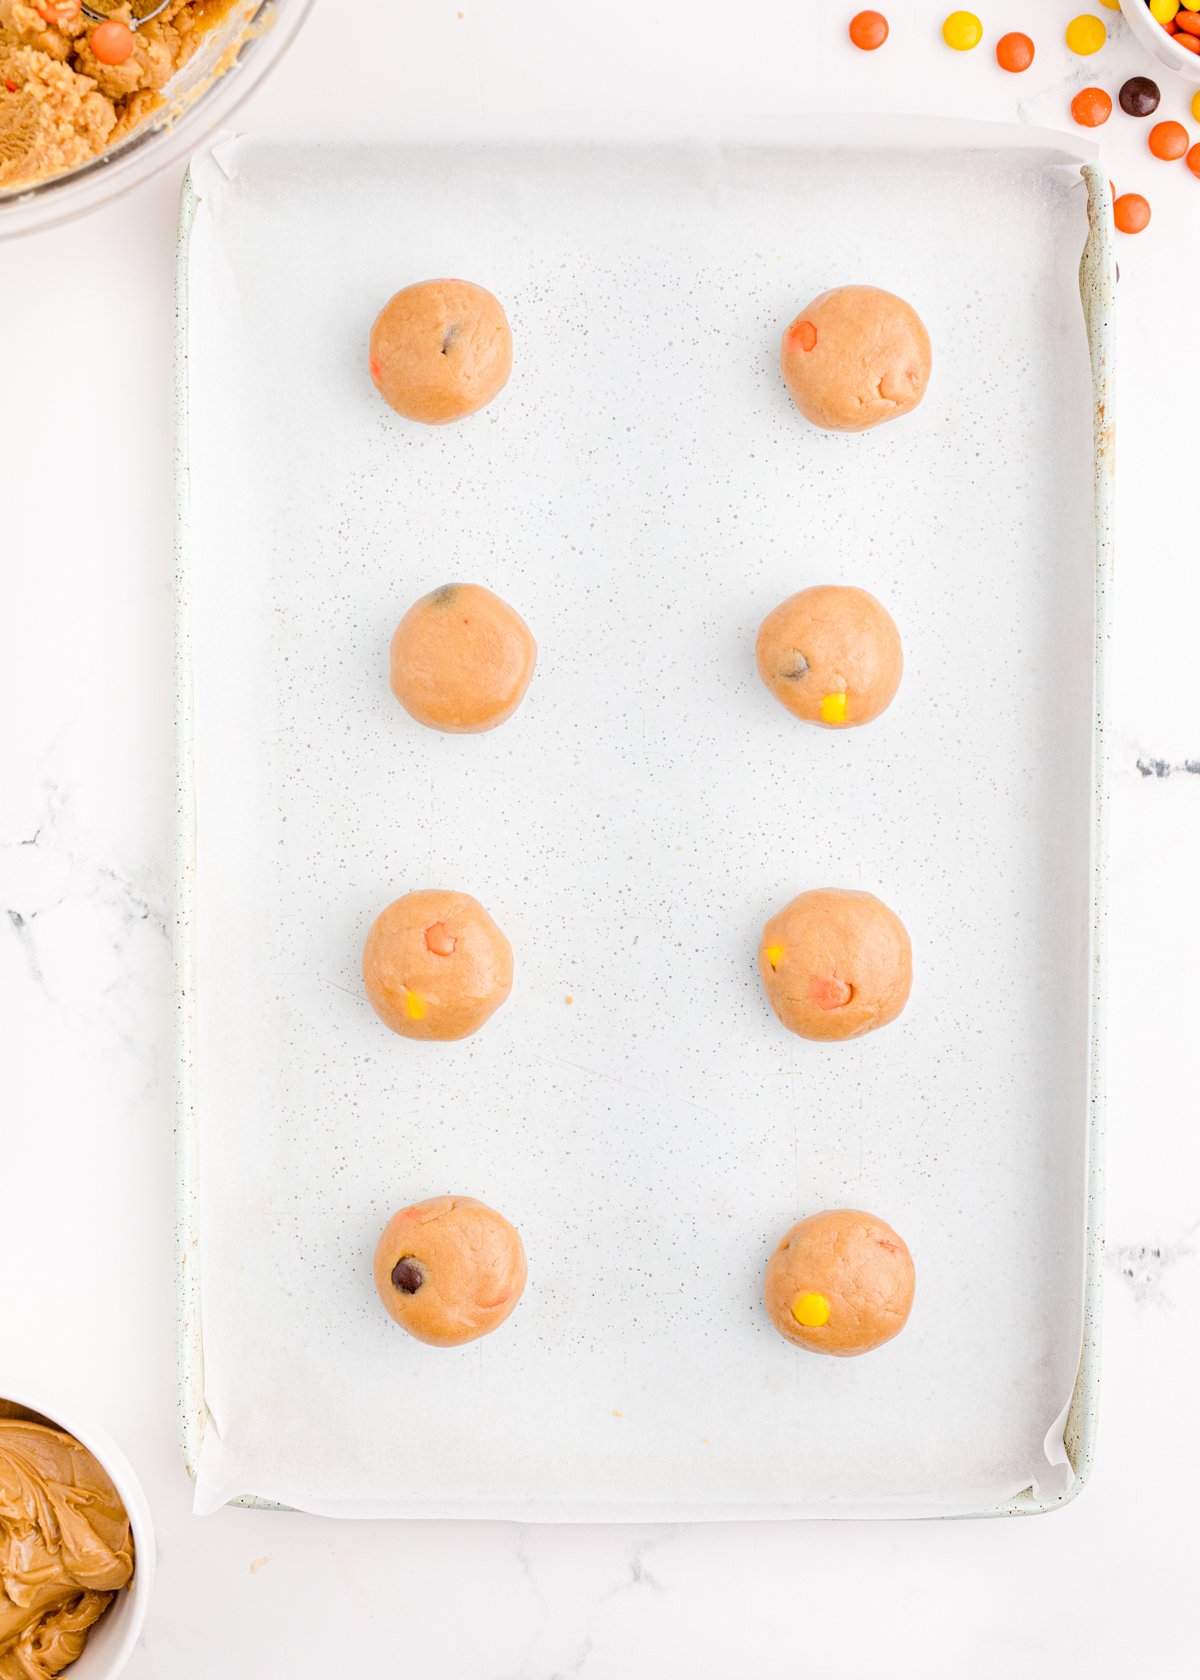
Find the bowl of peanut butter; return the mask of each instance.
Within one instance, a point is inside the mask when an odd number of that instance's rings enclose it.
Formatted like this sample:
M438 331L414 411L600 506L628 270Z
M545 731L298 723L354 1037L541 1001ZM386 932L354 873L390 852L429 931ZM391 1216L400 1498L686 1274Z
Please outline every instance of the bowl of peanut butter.
M141 1633L153 1585L155 1554L153 1525L144 1491L124 1454L100 1429L50 1397L9 1385L0 1376L0 1680L47 1680L64 1673L72 1680L113 1680L125 1667Z

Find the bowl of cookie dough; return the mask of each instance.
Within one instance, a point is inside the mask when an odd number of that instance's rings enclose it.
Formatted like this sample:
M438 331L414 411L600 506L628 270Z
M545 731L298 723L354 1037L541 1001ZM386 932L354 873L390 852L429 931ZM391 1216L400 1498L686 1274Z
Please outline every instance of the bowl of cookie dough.
M102 205L191 154L206 136L222 125L285 53L311 8L312 0L27 0L2 0L0 7L0 238L55 225Z
M129 1461L113 1441L73 1405L0 1373L0 1673L36 1676L66 1674L72 1680L113 1680L123 1672L143 1630L155 1576L155 1535L148 1500Z

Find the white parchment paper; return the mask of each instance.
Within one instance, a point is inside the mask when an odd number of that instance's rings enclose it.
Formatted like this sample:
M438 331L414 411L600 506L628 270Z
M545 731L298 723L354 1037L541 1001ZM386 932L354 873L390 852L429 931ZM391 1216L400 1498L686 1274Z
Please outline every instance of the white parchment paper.
M195 1078L205 1407L196 1508L251 1494L317 1512L571 1518L945 1513L990 1508L1026 1488L1066 1485L1060 1425L1079 1361L1085 1180L1093 602L1090 383L1076 272L1087 228L1084 184L1051 152L755 147L320 149L240 141L200 160L186 274L190 612L197 806ZM897 1024L852 1045L814 1046L786 1034L761 996L754 955L762 920L799 890L825 884L870 888L902 914L914 941L913 999ZM480 1036L456 1046L414 1045L388 1034L362 998L358 957L371 918L400 892L440 884L476 893L510 935L518 964L513 998ZM481 1196L520 1226L530 1258L528 1292L502 1332L457 1351L434 1351L403 1336L374 1297L369 1257L394 1207L445 1190ZM838 1204L870 1208L903 1232L917 1261L917 1301L906 1333L876 1355L847 1362L803 1355L776 1336L759 1305L765 1258L796 1217ZM780 330L813 294L854 279L900 291L920 309L934 340L934 379L917 414L862 436L824 436L800 420L776 372ZM484 737L444 738L409 721L386 686L390 631L416 595L453 579L485 582L522 612L540 643L538 674L515 720ZM369 385L365 339L377 308L402 283L444 273L480 280L504 300L515 335L514 377L497 403L462 426L423 430L390 414ZM884 719L849 734L804 728L770 698L753 669L756 625L782 596L814 582L859 583L881 596L902 629L908 670Z

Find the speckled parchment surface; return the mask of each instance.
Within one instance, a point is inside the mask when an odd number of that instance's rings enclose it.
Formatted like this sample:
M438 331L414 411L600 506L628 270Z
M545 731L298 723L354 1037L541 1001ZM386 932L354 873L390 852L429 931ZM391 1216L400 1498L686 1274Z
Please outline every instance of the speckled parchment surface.
M993 1505L1046 1477L1079 1356L1086 1114L1092 658L1091 401L1077 270L1087 222L1083 182L1042 154L835 152L754 149L301 150L243 142L202 163L188 262L189 613L197 806L195 1050L206 1401L197 1507L250 1493L316 1511L572 1518L949 1512ZM858 1043L821 1046L789 1037L762 998L753 955L763 919L798 890L822 884L868 888L899 911L914 940L913 999L897 1024ZM371 918L399 892L440 884L477 895L513 940L518 973L511 1001L476 1039L445 1047L388 1035L362 996L357 962ZM447 1190L481 1196L520 1226L530 1258L525 1300L495 1337L448 1353L408 1341L378 1307L369 1256L394 1206ZM778 1234L802 1213L863 1205L903 1232L918 1267L915 1311L898 1341L856 1362L808 1358L776 1337L759 1304L762 1269ZM859 437L816 433L794 411L776 370L779 333L807 298L852 279L910 297L932 333L934 378L916 415ZM540 642L539 670L516 718L490 736L445 738L415 726L387 691L387 638L415 595L453 578L484 582L516 606ZM458 426L429 431L398 420L371 391L364 348L375 310L401 284L442 273L478 280L504 300L514 330L514 376L492 408ZM856 582L880 596L901 627L908 669L895 705L876 725L844 734L805 728L772 701L753 669L756 625L781 596L813 582Z

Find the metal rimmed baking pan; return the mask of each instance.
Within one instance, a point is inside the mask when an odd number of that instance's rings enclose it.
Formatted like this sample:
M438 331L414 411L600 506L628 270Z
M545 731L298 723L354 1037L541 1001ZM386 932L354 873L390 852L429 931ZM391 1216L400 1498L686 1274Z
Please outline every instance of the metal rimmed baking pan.
M1112 257L1105 180L1058 136L893 120L842 141L836 126L675 143L363 148L227 142L195 162L184 206L179 299L179 953L182 1329L185 1448L201 1509L247 1497L323 1512L570 1520L960 1514L1051 1509L1086 1476L1095 1412L1101 1101L1105 671L1110 567ZM752 959L761 921L804 886L868 886L901 912L913 936L916 984L902 1020L854 1046L812 1046L785 1035L761 997ZM444 1357L399 1336L373 1300L368 1256L394 1204L447 1189L480 1195L517 1221L531 1257L528 1293L503 1333ZM519 968L512 1000L479 1037L447 1050L390 1038L360 995L357 960L370 918L398 892L433 883L476 892L512 938ZM866 1205L905 1233L918 1263L918 1304L902 1338L865 1361L805 1359L776 1338L757 1304L763 1263L781 1229L817 1206ZM936 369L915 415L861 437L825 436L799 421L774 370L780 329L810 295L851 278L908 295L930 325ZM516 605L540 641L539 673L517 718L490 737L446 739L413 726L386 691L386 640L414 596L455 576L485 582ZM501 400L462 427L422 432L382 409L365 376L365 331L391 289L434 273L467 273L503 298L515 329L516 371ZM753 631L781 596L816 581L858 582L886 600L906 639L907 677L889 714L852 735L804 730L773 704L753 673Z

